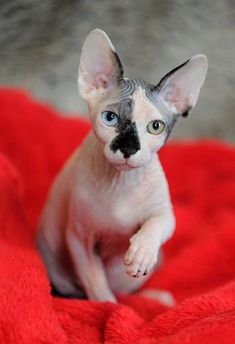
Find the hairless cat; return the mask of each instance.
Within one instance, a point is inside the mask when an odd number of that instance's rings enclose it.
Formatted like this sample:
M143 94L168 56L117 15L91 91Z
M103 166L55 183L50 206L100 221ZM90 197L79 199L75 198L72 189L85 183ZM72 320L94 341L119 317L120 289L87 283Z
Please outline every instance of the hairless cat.
M87 37L82 49L78 78L80 94L87 101L92 129L81 146L66 163L53 184L40 219L37 243L53 286L61 295L79 297L85 294L88 299L116 302L115 292L131 292L140 288L155 269L161 247L174 233L175 221L167 183L157 152L165 143L177 119L181 116L186 116L196 103L207 72L207 58L203 55L196 55L170 72L156 85L151 84L140 79L129 79L124 77L122 64L108 36L102 30L94 29Z

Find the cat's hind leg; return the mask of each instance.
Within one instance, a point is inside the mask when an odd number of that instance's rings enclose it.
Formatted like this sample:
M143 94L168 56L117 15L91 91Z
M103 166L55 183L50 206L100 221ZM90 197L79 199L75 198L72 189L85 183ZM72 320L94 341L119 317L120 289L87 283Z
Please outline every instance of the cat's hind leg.
M37 237L37 247L40 253L46 268L47 272L52 288L52 294L56 296L73 297L80 297L78 298L85 296L81 289L74 282L74 277L71 268L66 260L61 260L65 258L64 252L56 252L52 251L47 242L44 236L42 231L39 231Z

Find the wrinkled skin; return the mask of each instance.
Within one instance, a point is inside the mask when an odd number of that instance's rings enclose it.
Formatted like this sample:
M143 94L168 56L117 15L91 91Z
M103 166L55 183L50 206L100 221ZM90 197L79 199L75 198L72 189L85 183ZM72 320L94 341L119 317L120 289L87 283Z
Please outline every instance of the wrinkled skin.
M169 135L177 118L186 113L195 105L206 74L207 62L203 55L197 55L165 76L156 87L139 79L128 80L123 77L123 68L111 42L103 31L97 29L91 32L85 41L81 56L78 81L80 92L88 104L93 131L88 135L83 144L71 157L57 177L51 189L40 220L37 242L54 288L63 295L79 297L85 294L89 299L115 302L114 292L131 292L139 288L149 277L156 266L161 245L171 237L175 226L175 222L166 179L157 154ZM111 126L103 116L108 111L116 115L117 123ZM153 131L149 129L150 122L158 120L164 130ZM159 299L162 295L166 294L157 293Z

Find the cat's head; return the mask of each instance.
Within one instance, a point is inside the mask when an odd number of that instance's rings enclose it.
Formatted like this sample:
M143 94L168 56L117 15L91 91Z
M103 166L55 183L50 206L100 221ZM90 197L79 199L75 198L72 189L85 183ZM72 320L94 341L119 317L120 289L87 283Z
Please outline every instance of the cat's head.
M148 163L165 142L179 116L186 116L196 103L207 72L207 58L203 55L196 55L168 73L155 85L151 84L140 79L128 79L124 77L122 65L113 45L105 32L95 28L87 37L83 46L80 61L78 81L81 96L88 102L90 117L94 132L104 147L104 154L107 160L119 170L128 170L142 166Z

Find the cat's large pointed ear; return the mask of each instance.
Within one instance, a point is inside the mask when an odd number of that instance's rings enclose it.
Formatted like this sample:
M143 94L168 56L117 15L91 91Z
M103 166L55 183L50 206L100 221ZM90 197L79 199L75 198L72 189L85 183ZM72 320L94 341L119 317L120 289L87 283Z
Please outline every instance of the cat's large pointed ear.
M79 91L82 97L86 100L101 93L103 94L112 88L117 86L123 76L123 68L113 45L105 32L99 29L95 29L89 33L84 43L81 54L78 78Z
M163 101L167 107L173 114L178 115L187 116L189 110L193 108L197 101L200 91L205 79L207 71L208 65L207 59L205 55L196 55L178 67L174 69L170 72L163 78L157 86L159 92L159 96Z

